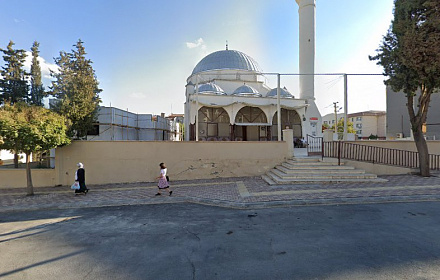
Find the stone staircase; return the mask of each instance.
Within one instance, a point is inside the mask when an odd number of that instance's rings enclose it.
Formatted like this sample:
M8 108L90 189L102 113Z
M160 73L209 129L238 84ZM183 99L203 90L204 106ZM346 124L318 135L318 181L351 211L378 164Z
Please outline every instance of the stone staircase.
M367 174L364 170L356 169L354 167L341 164L339 166L337 162L325 162L318 158L305 157L303 158L295 158L285 162L271 170L261 177L270 185L302 183L317 182L383 182L388 180L377 178L377 175L373 174Z

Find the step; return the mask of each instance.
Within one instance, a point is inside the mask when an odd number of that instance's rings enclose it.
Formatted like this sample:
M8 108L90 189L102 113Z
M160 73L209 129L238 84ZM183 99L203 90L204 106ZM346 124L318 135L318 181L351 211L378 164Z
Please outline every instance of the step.
M272 178L265 174L263 174L262 177L262 179L268 183L270 185L276 185L277 183L273 180L272 179Z
M280 165L282 166L276 166L275 168L287 174L307 174L311 173L324 174L364 174L365 172L364 170L358 169L353 168L355 167L350 167L344 166L343 168L337 167L338 168L332 167L333 168L326 167L306 168L302 167L298 168L290 168Z
M286 162L282 163L281 165L284 167L288 169L295 170L308 170L312 169L329 170L351 170L355 168L351 166L337 165L326 164L322 165L321 164L309 165L293 165Z
M318 162L322 161L322 157L294 157L294 158L290 160L292 161L301 162Z
M377 178L297 178L293 179L289 178L289 179L282 178L278 176L271 171L270 171L266 174L271 180L271 181L276 183L277 184L281 184L314 183L324 183L347 182L387 182L387 180L375 177Z
M373 174L360 174L354 173L356 174L347 173L339 174L335 173L331 174L332 173L322 174L312 173L308 174L304 173L291 174L287 174L276 169L272 169L274 170L269 171L284 179L296 179L300 178L309 179L317 178L326 179L334 179L338 178L343 179L348 179L352 178L357 179L372 179L377 178L377 175Z
M313 161L301 162L291 160L287 160L285 163L289 164L293 166L314 166L318 165L322 166L343 166L343 164L339 165L338 164L337 162L331 162Z

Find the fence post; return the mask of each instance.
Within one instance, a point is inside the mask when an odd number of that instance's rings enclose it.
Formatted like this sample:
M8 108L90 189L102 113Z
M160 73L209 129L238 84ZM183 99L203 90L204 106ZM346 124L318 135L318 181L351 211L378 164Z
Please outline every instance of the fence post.
M341 141L338 141L338 165L342 164L341 163Z

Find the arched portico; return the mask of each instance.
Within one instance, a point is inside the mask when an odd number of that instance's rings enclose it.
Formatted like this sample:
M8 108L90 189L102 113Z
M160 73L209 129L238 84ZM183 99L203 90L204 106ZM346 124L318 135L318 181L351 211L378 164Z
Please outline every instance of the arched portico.
M281 111L281 128L282 130L287 128L287 127L293 130L293 137L299 139L303 137L302 132L302 125L300 116L295 110L291 110L282 108ZM278 140L277 130L278 122L278 112L275 112L275 113L272 120L272 132L273 130L272 140Z
M235 117L235 123L233 127L233 134L234 140L239 141L266 141L270 140L270 125L267 120L267 117L263 110L258 107L246 106L238 111Z
M230 125L230 118L227 112L223 108L219 107L212 107L204 106L199 109L197 119L198 123L199 135L199 140L206 141L226 141L231 140L230 137L231 132ZM192 127L191 140L195 140L195 125L191 125Z

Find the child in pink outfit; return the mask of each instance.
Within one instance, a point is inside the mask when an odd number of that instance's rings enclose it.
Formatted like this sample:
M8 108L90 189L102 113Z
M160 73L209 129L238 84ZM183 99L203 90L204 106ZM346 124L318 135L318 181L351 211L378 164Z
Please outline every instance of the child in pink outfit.
M160 168L161 168L159 177L157 177L155 178L159 180L158 183L158 193L155 195L157 196L161 195L161 191L165 188L168 192L170 197L172 195L173 191L170 191L169 186L166 175L167 173L167 169L165 164L164 163L160 163Z

